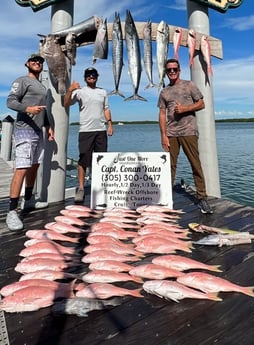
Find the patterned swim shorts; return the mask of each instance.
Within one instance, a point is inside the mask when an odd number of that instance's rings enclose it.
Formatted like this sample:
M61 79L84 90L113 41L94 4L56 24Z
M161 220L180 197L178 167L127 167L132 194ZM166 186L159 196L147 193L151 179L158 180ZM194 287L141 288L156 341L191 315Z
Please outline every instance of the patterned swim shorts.
M42 131L38 133L33 130L29 129L24 129L16 128L14 132L15 152L15 158L16 168L28 168L35 164L39 164L42 162L44 154L44 146L43 133Z

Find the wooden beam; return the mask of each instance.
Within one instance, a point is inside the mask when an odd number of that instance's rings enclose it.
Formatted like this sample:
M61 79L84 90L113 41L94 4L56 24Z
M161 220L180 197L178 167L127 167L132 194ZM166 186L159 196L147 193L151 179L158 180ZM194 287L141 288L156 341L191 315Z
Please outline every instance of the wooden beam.
M96 36L97 29L93 29L84 31L86 32L81 32L77 35L77 39L76 43L77 47L89 45L94 44ZM222 41L214 37L208 36L211 48L211 55L217 58L223 59L223 54ZM143 38L143 32L146 22L137 22L135 23L139 38L141 41ZM60 34L59 42L61 46L63 51L65 50L65 38L68 32L72 32L72 28L64 30L64 34ZM187 43L188 33L189 29L182 28L182 33L181 46L187 47ZM169 43L173 44L173 38L176 28L179 28L179 26L168 25L170 34ZM157 30L159 23L152 23L152 40L156 42ZM196 50L200 51L200 46L201 38L204 34L196 31ZM107 26L108 34L108 40L112 42L112 30L113 24L108 22ZM123 22L121 23L123 35L123 39L125 39L125 23ZM53 34L59 35L59 31Z
M211 55L217 58L222 59L223 59L223 56L222 41L211 36L209 36L209 40L211 48ZM135 22L136 28L138 33L139 39L143 40L143 30L146 23L147 22ZM187 47L187 41L188 33L189 29L181 28L182 30L182 35L181 46ZM169 25L169 33L170 31L169 43L173 43L173 37L175 30L180 26L175 26ZM152 23L152 40L156 42L157 28L159 24L159 23ZM196 50L200 50L200 46L201 38L204 34L199 32L196 32ZM112 30L113 24L108 22L107 26L108 32L108 40L111 41L112 39ZM123 22L122 21L121 26L122 26L123 38L125 38L125 23ZM87 42L83 42L79 45L82 46L87 45L95 43L90 41L89 42L87 40Z

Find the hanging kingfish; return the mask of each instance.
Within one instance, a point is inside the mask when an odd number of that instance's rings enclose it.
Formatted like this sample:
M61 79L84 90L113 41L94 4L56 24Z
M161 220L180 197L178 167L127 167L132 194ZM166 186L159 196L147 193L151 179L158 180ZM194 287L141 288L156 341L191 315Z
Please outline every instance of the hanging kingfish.
M152 70L153 65L152 52L152 24L150 20L145 24L143 32L143 42L144 54L143 58L145 71L149 81L149 84L144 88L146 89L150 87L154 87L155 85L153 81Z
M139 39L135 24L133 20L132 16L129 10L126 11L125 30L125 36L127 49L128 63L129 72L132 82L134 90L134 94L131 96L125 99L125 101L134 100L140 100L145 101L147 100L138 94L138 90L141 76L141 59L140 52Z
M167 60L168 51L169 43L169 26L163 21L161 21L158 26L157 29L156 44L157 42L157 60L159 76L159 88L163 86L164 86L165 69L165 65Z
M119 13L115 13L115 18L113 23L112 34L112 61L113 73L115 84L115 90L114 90L108 94L112 95L116 94L122 97L126 97L118 90L123 64L123 37L122 30Z

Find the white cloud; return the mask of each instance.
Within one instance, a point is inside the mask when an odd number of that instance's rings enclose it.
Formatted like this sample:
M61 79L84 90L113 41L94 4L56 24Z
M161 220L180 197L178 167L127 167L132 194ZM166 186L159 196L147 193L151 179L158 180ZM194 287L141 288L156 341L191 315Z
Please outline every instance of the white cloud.
M34 13L30 8L17 5L14 0L4 1L1 5L0 19L1 23L0 88L0 113L6 113L5 100L11 84L15 78L26 73L24 63L31 52L38 50L39 40L37 33L50 34L50 18L51 12L50 7ZM248 53L247 46L242 45L241 49L236 49L236 59L213 60L213 80L215 107L217 113L226 114L231 112L251 114L254 107L254 83L253 79L254 71L254 59L253 52ZM152 18L155 23L168 18L168 23L173 25L172 20L176 21L182 26L186 25L186 0L172 1L160 1L148 2L144 0L139 0L137 5L135 0L128 0L116 3L108 0L96 0L96 2L84 2L84 0L75 0L74 25L93 15L97 15L107 18L109 23L113 21L115 11L120 12L121 20L125 20L126 9L130 9L135 21L145 21ZM140 84L139 93L150 100L146 102L124 102L119 96L114 96L109 99L118 117L128 116L132 113L133 118L140 115L157 118L156 102L158 95L158 89L149 89L145 91L144 88L147 84L147 78L143 70ZM91 64L93 45L78 48L77 63L72 70L72 78L83 83L83 69ZM109 57L106 61L97 61L96 66L100 73L99 83L109 91L113 90L114 86L110 50ZM254 15L246 17L224 17L223 22L233 30L241 30L253 27ZM132 95L132 87L128 71L128 64L126 56L119 89L127 96ZM182 77L188 79L190 75L188 65L188 53L187 48L181 47L180 52L180 57L182 68ZM235 49L239 43L229 38L223 40ZM154 50L154 81L157 82L158 76L156 65L156 55ZM221 16L219 22L212 22L217 28L222 23ZM247 42L251 42L252 35L246 37ZM172 44L169 50L169 56L172 56ZM164 15L168 7L168 16ZM232 15L238 11L231 10ZM177 13L178 15L172 17L172 13ZM238 50L241 55L240 59L237 54ZM218 19L218 14L213 20Z
M221 63L217 64L214 68L214 95L215 101L222 105L223 104L227 104L230 109L233 109L233 107L242 108L244 112L247 110L249 111L253 109L254 79L253 81L254 69L254 55L243 59L239 59L231 60Z
M227 27L236 31L240 31L253 30L254 28L254 15L250 15L250 16L239 17L233 18L226 18L223 22L221 26L223 27Z
M172 9L179 10L186 10L186 0L173 0L171 4L167 4L167 7Z

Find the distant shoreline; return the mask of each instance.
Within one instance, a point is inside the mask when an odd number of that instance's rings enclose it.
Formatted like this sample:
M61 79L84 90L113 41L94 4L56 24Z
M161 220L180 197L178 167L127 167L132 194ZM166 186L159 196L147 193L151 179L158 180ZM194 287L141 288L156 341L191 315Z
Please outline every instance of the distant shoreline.
M115 125L117 125L120 123L124 125L133 124L158 124L158 121L113 121L114 126ZM242 119L221 119L215 120L216 123L233 122L254 122L254 118L244 118ZM79 122L73 122L69 124L72 125L79 125Z

